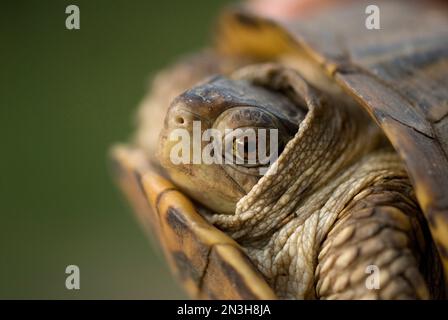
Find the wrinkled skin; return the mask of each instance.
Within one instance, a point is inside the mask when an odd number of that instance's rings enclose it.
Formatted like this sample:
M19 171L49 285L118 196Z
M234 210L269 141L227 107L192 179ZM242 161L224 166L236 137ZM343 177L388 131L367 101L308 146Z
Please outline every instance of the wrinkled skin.
M277 65L254 65L240 70L225 77L214 78L204 81L176 98L166 112L164 126L160 134L156 160L175 184L194 199L204 216L213 224L237 240L280 298L377 299L412 299L441 298L444 293L439 290L442 277L439 261L402 161L388 144L381 132L352 100L311 87L296 71ZM262 176L243 166L224 164L173 164L169 156L174 144L169 139L170 132L178 128L185 128L191 133L193 120L201 120L202 131L208 128L258 127L261 123L253 123L258 116L250 116L242 123L225 115L246 110L268 116L262 126L279 128L281 154L275 164L275 173ZM367 268L373 264L380 269L380 288L373 290L366 288ZM144 130L138 134L145 136Z
M304 117L305 111L295 106L291 101L282 95L270 92L260 87L252 86L246 80L232 81L221 77L217 77L209 82L186 92L176 99L168 111L165 121L165 127L161 134L159 152L159 158L162 165L169 173L172 180L196 200L204 204L213 211L225 214L234 214L236 202L249 192L258 181L260 177L258 166L250 166L225 164L221 165L212 165L205 163L174 164L170 157L173 148L178 142L169 139L169 135L176 129L187 129L189 135L193 137L193 121L201 121L201 134L207 129L213 128L220 131L225 140L225 129L260 128L268 129L274 128L279 130L279 143L282 147L294 134L297 130L297 125ZM201 150L205 149L209 141L201 141ZM190 154L193 154L193 141L190 145ZM235 150L226 150L232 152Z

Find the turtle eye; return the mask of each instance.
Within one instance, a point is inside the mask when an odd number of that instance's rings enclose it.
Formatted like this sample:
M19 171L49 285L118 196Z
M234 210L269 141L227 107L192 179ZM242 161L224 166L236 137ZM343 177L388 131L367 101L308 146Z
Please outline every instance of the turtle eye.
M257 150L258 140L258 136L255 137L255 139L251 140L250 137L242 136L244 137L239 137L234 139L233 146L233 152L236 159L236 163L240 163L247 166L256 165L259 163L258 155Z
M274 115L260 108L249 106L244 107L240 106L231 108L222 113L216 120L213 127L223 134L222 146L224 147L224 163L238 169L258 170L258 167L267 167L274 162L283 147L283 142L289 140L287 134L278 118Z
M224 146L225 152L224 156L225 163L230 164L247 167L256 167L267 164L271 156L271 151L272 147L278 147L277 145L272 146L271 142L270 131L276 128L239 128L235 130L228 132L224 139Z

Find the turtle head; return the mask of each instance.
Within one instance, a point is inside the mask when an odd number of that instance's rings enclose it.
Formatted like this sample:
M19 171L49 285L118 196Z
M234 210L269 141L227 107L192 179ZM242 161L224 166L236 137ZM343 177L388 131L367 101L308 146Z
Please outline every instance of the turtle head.
M253 84L246 80L234 80L218 76L183 93L173 101L167 112L163 129L159 139L158 160L175 184L193 199L217 213L233 214L238 200L249 192L267 170L275 161L285 145L297 131L299 123L305 116L303 109L299 108L283 94Z

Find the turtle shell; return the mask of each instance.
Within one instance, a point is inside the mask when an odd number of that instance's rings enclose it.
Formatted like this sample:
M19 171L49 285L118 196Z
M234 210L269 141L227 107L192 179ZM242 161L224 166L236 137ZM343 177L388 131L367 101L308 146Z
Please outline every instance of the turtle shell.
M172 270L192 298L231 299L275 299L275 294L246 256L239 245L231 238L206 221L197 211L193 203L171 183L150 166L150 161L142 150L122 145L113 148L111 152L112 164L112 169L119 185L133 206L142 225L160 246Z
M448 7L436 8L411 1L376 1L381 10L381 30L367 30L364 25L366 1L346 1L341 4L308 12L288 12L287 16L267 16L250 6L234 7L223 12L219 20L215 40L217 53L252 61L275 61L288 56L303 67L312 71L304 75L310 82L323 74L328 84L353 96L377 122L405 162L419 202L426 217L443 262L446 275L448 271L448 14ZM228 299L274 299L275 295L264 279L247 258L239 244L207 222L198 212L194 204L151 166L144 151L128 146L117 146L112 151L115 175L121 187L133 205L142 223L159 243L171 267L192 297Z

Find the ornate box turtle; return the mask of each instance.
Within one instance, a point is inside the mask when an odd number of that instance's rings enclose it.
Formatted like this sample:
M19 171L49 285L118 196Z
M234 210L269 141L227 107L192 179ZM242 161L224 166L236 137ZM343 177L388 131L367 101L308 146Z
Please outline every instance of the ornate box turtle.
M280 3L272 1L252 1L226 9L218 20L213 46L185 58L156 76L138 114L139 125L132 143L113 147L111 154L115 176L134 207L142 224L160 245L174 273L192 297L219 299L410 299L445 298L448 249L448 10L444 3L416 1L377 1L381 14L381 30L367 30L364 25L366 1L318 2L306 7L297 6L290 10L267 10L262 3ZM278 135L278 157L262 174L260 158L249 165L246 161L253 151L238 136L232 138L230 152L242 158L242 163L172 162L171 155L175 144L170 137L177 128L192 133L215 129L226 136L227 130L240 128L275 129ZM369 266L379 269L378 287L370 288L366 283ZM203 149L208 142L201 140L198 146Z

